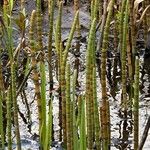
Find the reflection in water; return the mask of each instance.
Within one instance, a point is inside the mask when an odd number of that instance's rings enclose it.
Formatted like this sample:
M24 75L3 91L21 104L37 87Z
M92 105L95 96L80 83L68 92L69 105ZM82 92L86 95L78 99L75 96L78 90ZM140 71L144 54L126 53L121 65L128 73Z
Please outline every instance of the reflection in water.
M111 122L113 125L112 133L114 128L114 135L112 135L112 144L115 146L111 149L128 150L133 149L133 121L132 116L129 116L129 113L127 118L124 118L122 114L120 112L116 112L116 110L112 110L114 111L110 113L115 113L118 115L112 117L112 122ZM140 115L138 116L147 117L144 115L146 115L143 110L145 109L146 112L145 106L146 107L150 107L148 106L148 102L150 99L150 57L147 57L143 59L143 56L141 56L140 61L141 59L140 78ZM115 101L112 103L115 104L119 107L120 100L121 96L120 86L121 78L120 68L116 58L114 58L112 67L114 69L115 67L115 70L112 70L111 75L112 82L110 82L111 88L111 95L114 99ZM142 129L140 128L144 128L145 124L140 122L143 121L144 123L144 118L142 118L139 123L140 133ZM119 118L118 120L114 120L117 118ZM110 81L109 79L108 82ZM116 126L115 128L113 127Z
M130 120L129 122L126 120L121 120L118 125L119 127L119 136L118 140L115 144L115 147L120 150L125 150L126 148L131 149L131 146L128 144L131 144L131 140L129 140L129 138L132 133L132 124Z

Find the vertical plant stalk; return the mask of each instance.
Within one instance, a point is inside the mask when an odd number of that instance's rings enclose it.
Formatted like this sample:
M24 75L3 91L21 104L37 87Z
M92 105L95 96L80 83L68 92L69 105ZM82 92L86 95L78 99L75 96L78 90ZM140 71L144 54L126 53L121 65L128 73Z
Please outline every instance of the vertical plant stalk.
M73 77L72 90L73 91L72 98L72 104L73 114L72 112L73 116L73 124L72 122L73 130L73 148L74 150L79 148L78 143L78 130L77 117L76 113L77 105L77 101L75 96L76 90L76 84L77 74L77 70L75 70L74 73Z
M107 121L108 129L107 133L108 131L108 140L110 146L111 143L111 131L110 118L110 108L109 101L107 101L107 112L108 120Z
M48 62L49 77L49 94L50 100L52 96L53 84L53 75L52 60L52 44L53 40L52 42L53 33L54 17L54 6L55 0L48 0L48 10L49 14L48 12L49 18L49 29L48 44L48 60L49 64ZM51 103L50 101L49 103ZM52 136L53 138L53 135Z
M52 107L53 109L52 104L52 99L49 103L49 107L48 120L46 129L46 133L44 146L44 150L49 150L52 142L52 125L53 123L52 114L53 116Z
M119 32L120 30L119 34L119 38L120 42L119 40L120 44L120 48L121 50L120 53L122 50L123 45L122 47L123 41L123 28L124 24L123 26L124 22L124 17L125 13L124 15L126 5L126 1L128 0L122 0L121 9L121 13L120 22L119 27L120 25ZM133 0L131 0L131 1L132 1Z
M63 5L61 1L59 4L59 6L58 15L56 23L55 39L55 44L57 57L56 64L56 73L59 83L60 88L59 95L59 119L60 133L59 138L61 142L62 139L62 104L61 89L61 68L62 54L63 48L61 38L61 32L62 16L62 5Z
M41 110L42 112L41 103L41 98L40 87L39 78L39 74L37 68L37 64L38 62L36 58L36 51L35 47L34 34L34 29L36 16L36 12L35 10L33 11L32 12L30 20L30 27L29 31L30 41L31 55L32 61L33 73L32 77L35 87L35 91L36 99L38 107L38 113L39 125L39 129L41 129L42 121L42 117ZM40 135L40 130L39 133Z
M3 102L2 93L0 90L0 137L1 135L0 139L1 143L0 143L3 150L4 148L4 131L3 126L4 128L3 123L3 115L2 104L3 104L2 100Z
M75 30L76 25L78 16L79 14L79 13L78 11L75 15L73 23L71 29L68 40L67 39L66 49L65 47L64 53L62 57L61 66L61 84L60 82L61 88L62 104L62 123L63 135L63 139L65 145L67 140L66 131L66 105L65 90L65 84L66 86L65 79L65 74L66 62L68 54L69 49L71 45L71 41L72 41Z
M12 105L11 100L12 95L10 94L12 94L9 86L7 94L7 129L8 143L8 150L12 150L12 145L11 130L11 105L12 107L11 103Z
M133 9L134 7L134 0L130 0L129 3L130 17L130 24L131 36L130 34L131 38L131 45L132 59L132 65L133 63L132 68L132 79L133 79L135 67L134 65L136 64L134 64L135 60L135 56L136 50L135 52L136 38L136 26L134 20L135 20L134 15L135 17Z
M62 9L63 5L61 1L59 4L59 6L58 15L56 23L55 39L55 43L57 56L56 65L56 75L58 79L59 77L59 76L60 72L59 74L60 68L60 43L62 42L61 37L61 31L62 17ZM59 78L58 80L60 80Z
M49 94L50 98L52 94L51 92L53 89L53 77L52 70L53 72L52 65L52 42L53 32L54 18L54 1L56 0L48 0L49 4L49 30L48 45L48 58L49 66L48 64L49 72Z
M86 150L87 149L86 144L86 123L85 119L86 121L85 110L85 100L84 96L79 97L82 99L80 99L81 101L81 117L80 121L81 119L79 128L80 130L80 150Z
M121 53L121 61L122 77L122 104L124 107L124 111L126 116L127 110L127 100L126 81L127 81L126 78L126 55L127 51L126 53L127 46L126 39L127 41L127 37L128 21L128 0L126 2L125 15L123 29L123 35L122 42L121 46L122 44L121 50L122 48Z
M134 150L137 150L138 149L139 139L139 58L136 58L135 63L135 75L134 82L135 80L134 85L134 101L133 105L134 121Z
M71 117L72 115L70 113L71 100L70 95L70 66L68 63L66 66L66 123L67 137L68 137L67 140L67 150L72 150L73 148L72 142L73 143L71 140L72 140L71 136L73 135L71 135L73 128L71 128Z
M77 70L77 74L76 78L77 76L76 80L76 84L79 85L78 83L78 79L79 67L80 64L78 56L79 58L80 54L80 41L81 35L80 26L80 22L79 15L77 19L76 30L77 38L75 48L75 52L74 53L76 58L75 59L75 66L73 67ZM79 11L79 2L80 4L79 0L74 0L74 12L77 13L75 12Z
M77 37L80 37L81 36L80 25L79 17L78 15L76 26ZM74 12L77 13L75 12L79 11L79 0L74 0Z
M4 106L4 102L5 98L3 93L5 93L4 85L2 72L2 68L1 55L1 42L0 44L0 133L1 137L0 140L2 144L2 149L4 149L4 140L5 136L4 129L4 123L3 125L4 120L3 115L5 115L5 112L2 111L4 110L2 106L3 104Z
M130 44L129 39L130 41L129 32L128 30L127 37L127 57L128 67L129 81L130 81L129 85L130 89L129 94L129 107L132 108L132 103L133 93L134 95L133 90L133 78L132 63L132 56Z
M90 97L93 97L92 92L92 88L90 88L92 84L93 65L94 64L93 60L93 56L95 48L94 49L95 44L95 40L96 24L96 17L92 22L91 28L89 33L89 37L87 49L86 60L86 109L87 125L87 148L90 150L94 149L93 148L93 134L94 136L93 129L93 121L92 123L93 117L93 111L92 113L93 107L93 99Z
M113 74L112 79L112 84L111 93L112 97L116 97L115 96L116 93L113 91L117 91L116 90L117 85L116 87L117 83L118 82L119 82L117 78L116 80L117 73L118 71L117 66L119 61L118 60L118 54L117 56L118 48L118 28L119 28L117 20L117 10L115 9L113 9L114 15L114 27L113 31L114 37L114 54L115 56L113 60L113 71L112 76ZM115 4L116 2L116 0L115 0Z
M16 74L15 69L15 62L13 62L15 61L11 62L11 82L12 96L13 102L14 114L13 112L14 118L15 130L17 145L17 150L21 150L21 146L20 135L19 127L18 116L18 110L17 106L18 108L17 104L16 89L16 77L15 72Z
M92 19L96 18L98 21L98 9L99 1L101 0L95 0L94 5L94 18Z
M40 127L41 125L40 132L40 139L41 149L43 149L45 141L46 131L46 81L45 68L45 64L43 48L42 35L42 25L41 8L41 0L37 0L36 2L37 6L36 5L37 13L36 15L37 19L37 45L38 43L37 51L40 51L40 58L39 56L40 64L40 69L41 85L41 92L40 90L41 94L41 102L40 100L41 106L41 122L42 120Z
M97 100L97 91L96 76L96 69L94 66L93 73L93 93L94 107L94 129L96 148L97 150L101 150L100 134L100 122L99 117L100 119L99 114Z
M107 131L108 133L108 122L107 107L107 103L108 97L107 99L106 80L106 59L107 55L108 39L109 28L112 15L114 3L114 0L111 0L109 6L108 15L106 19L106 23L105 25L103 41L101 55L101 78L102 94L102 113L101 128L102 132L103 130L102 145L102 149L104 150L108 150L109 148L109 139Z

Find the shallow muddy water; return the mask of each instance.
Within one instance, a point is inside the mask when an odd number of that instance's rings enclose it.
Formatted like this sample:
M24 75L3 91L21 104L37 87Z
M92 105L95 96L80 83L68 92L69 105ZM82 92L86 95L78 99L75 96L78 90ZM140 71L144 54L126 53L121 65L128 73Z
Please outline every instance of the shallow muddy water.
M133 121L130 115L128 115L127 119L124 119L119 111L120 107L121 93L120 88L121 90L120 79L120 74L116 75L117 87L112 96L111 92L110 79L108 79L108 96L110 103L110 109L111 131L111 149L114 150L133 150ZM39 145L38 144L38 125L36 101L34 99L34 85L31 79L28 79L28 84L25 91L28 101L30 108L30 113L27 109L24 103L22 103L22 99L23 98L19 97L19 106L20 110L24 117L22 118L20 116L20 129L23 149L25 150L30 149L34 150L38 150ZM150 113L150 76L149 71L150 67L149 60L146 60L147 67L143 68L144 62L143 56L141 56L140 63L140 99L139 108L140 106L139 113L139 137L140 141L144 130L148 116ZM53 103L54 130L54 136L55 140L52 145L53 145L52 150L62 150L61 144L58 140L59 134L59 125L58 127L59 122L58 118L59 112L59 94L54 90L53 94L54 98ZM81 53L79 58L80 62L79 83L80 87L78 93L84 93L85 85L85 59L86 45L82 43L81 46ZM98 101L101 101L101 93L100 80L97 74L97 89ZM143 150L149 150L150 146L150 131L144 146ZM73 66L75 59L71 49L68 61L69 61L73 70ZM55 71L54 72L54 89L57 89L58 85L56 78ZM114 58L109 58L111 63L111 67L107 69L112 70L113 66L112 63ZM22 120L24 118L26 119L26 123ZM28 120L29 113L31 118ZM119 71L119 65L118 68ZM109 77L112 78L112 76ZM47 89L48 92L48 86ZM15 150L15 144L14 147Z
M111 134L111 150L133 150L133 121L130 115L127 119L123 118L119 111L120 107L121 96L120 73L120 68L118 63L117 68L118 73L115 78L117 83L116 89L112 91L111 83L113 79L112 70L114 57L108 57L108 64L107 71L109 75L107 79L108 96L110 103L110 112ZM18 104L20 109L19 118L20 131L21 135L21 139L23 150L39 150L38 138L39 140L38 131L38 122L37 115L38 113L36 101L34 99L35 95L34 94L34 86L33 82L30 77L27 82L27 85L25 90L26 100L24 95L18 97ZM140 86L139 121L139 139L140 141L144 130L148 116L150 113L150 58L144 62L143 55L143 50L142 48L140 59ZM57 91L58 83L56 76L55 68L53 71L54 82L54 86L53 97L54 95L53 104L54 131L55 141L52 142L52 150L62 150L61 144L58 140L59 126L58 127L59 122L58 118L59 112L59 95ZM80 65L79 72L79 82L80 88L78 89L78 93L84 93L85 87L85 65L86 47L86 43L81 43L81 50L79 58ZM71 12L71 8L67 7L63 10L64 15L62 19L62 40L66 39L69 33L71 25L73 18L73 13ZM87 12L86 14L83 8L80 14L81 23L82 27L82 35L84 38L87 34L89 27L90 18ZM74 45L73 44L69 54L68 60L70 63L73 71L75 59L73 52L75 50L73 49ZM97 89L98 101L101 102L101 91L100 80L97 73ZM150 150L150 130L143 149L144 150ZM44 25L43 29L44 33L48 32L48 18L44 18ZM29 5L27 4L28 8L27 8L29 15L35 6L34 4ZM47 36L43 36L44 43L47 43ZM55 60L56 58L54 54L53 59L53 63L55 66ZM13 149L16 149L16 145L13 144ZM57 12L55 12L55 19L57 15ZM48 92L48 85L47 87L47 94ZM15 144L15 135L14 137L14 142ZM30 109L26 106L29 105ZM17 35L15 38L18 39ZM47 75L48 77L48 70ZM14 134L14 128L13 131Z

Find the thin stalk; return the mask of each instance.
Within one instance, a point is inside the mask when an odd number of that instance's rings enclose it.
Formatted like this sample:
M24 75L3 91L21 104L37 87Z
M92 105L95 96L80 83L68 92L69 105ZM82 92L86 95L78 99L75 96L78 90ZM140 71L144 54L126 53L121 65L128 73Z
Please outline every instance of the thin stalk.
M4 131L3 126L4 128L3 123L3 116L2 103L3 103L2 100L3 102L2 93L0 90L0 131L1 139L0 137L1 143L0 144L2 144L1 148L4 149Z
M34 28L36 16L36 11L34 10L31 15L30 22L29 36L30 40L31 56L32 61L33 73L32 78L34 82L35 87L35 91L36 99L38 107L38 113L39 125L39 129L41 129L42 121L42 117L41 110L42 112L41 103L41 98L40 87L39 78L39 74L37 68L37 64L38 62L36 58L36 51L34 37ZM40 130L39 133L40 135Z
M126 80L127 82L126 77L126 52L127 54L126 50L127 48L127 44L126 42L127 38L128 22L128 0L126 2L126 4L125 15L123 29L123 37L122 42L121 46L122 44L121 50L122 48L121 53L121 61L122 77L122 104L124 107L125 114L127 111L127 101L126 86Z
M17 104L16 89L16 82L15 67L15 62L11 62L11 86L12 86L11 88L12 92L11 90L12 94L13 106L14 110L13 112L14 118L15 130L17 145L17 150L21 150L21 146L20 135L19 125L18 118L18 110L17 106L18 108Z
M120 44L120 48L122 49L123 37L123 29L124 17L125 13L124 15L126 5L126 1L128 0L123 0L121 6L121 14L119 28L120 26L119 31L120 31L119 34L119 38L120 42L119 40ZM120 53L122 51L121 49ZM131 1L132 1L133 0L131 0Z
M76 87L76 82L77 74L77 70L74 71L73 79L73 83L72 88L73 92L72 97L72 102L73 116L73 148L74 150L79 148L78 145L78 127L76 113L77 102L75 97L76 89L75 91Z
M4 110L2 107L3 104L4 106L4 100L5 98L3 93L5 93L4 85L2 71L2 64L1 59L0 60L0 131L1 139L0 137L2 145L2 149L4 149L4 140L5 136L3 123L4 119L3 114L5 114L5 112L3 112ZM0 58L1 58L1 48L0 50ZM1 47L1 42L0 45Z
M87 146L89 150L93 149L93 134L94 136L93 129L93 124L92 120L93 116L93 99L91 99L92 93L92 88L90 88L92 84L92 80L93 66L93 58L95 42L96 23L96 17L92 22L91 28L90 30L88 44L86 58L86 69L87 67L86 74L86 109L87 125Z
M134 150L138 150L139 140L139 58L136 58L135 63L135 75L134 82L135 80L134 85L134 99L133 106L134 122Z
M78 58L80 54L80 43L81 33L80 24L79 15L77 19L76 30L77 37L75 49L74 55L75 53L75 63L74 67L77 71L76 85L77 84L78 86L78 76L80 61L79 63L79 58ZM74 0L74 12L77 13L75 12L79 11L79 0Z
M49 103L49 108L48 117L47 115L48 121L46 127L46 133L44 146L44 150L49 150L52 142L52 125L53 123L52 114L53 116L52 107L53 109L52 104L52 99Z
M134 63L135 61L135 57L136 49L135 51L136 46L135 48L136 44L136 26L134 20L135 20L134 16L135 17L133 9L134 5L134 0L130 0L129 3L130 17L130 23L131 27L130 25L131 30L130 28L131 32L131 36L130 34L131 38L131 44L132 58L132 80L133 78L135 68L134 64L135 65Z
M63 139L65 145L66 143L67 138L66 135L66 107L65 92L65 73L66 61L68 54L69 49L71 45L71 41L72 41L75 30L76 25L78 16L79 14L79 13L78 11L75 15L75 16L72 26L69 36L68 40L67 41L66 48L65 48L61 63L61 88L62 104L62 121L63 135L64 133Z
M66 66L66 122L67 136L68 137L67 140L67 150L72 150L73 148L72 142L73 143L71 140L72 138L71 139L72 133L71 135L73 128L71 128L71 118L70 109L71 105L70 90L70 66L68 63Z
M80 130L80 150L86 150L86 124L85 119L86 121L85 114L85 100L83 96L81 96L81 119L79 128Z
M49 96L51 100L52 95L53 85L53 76L52 72L53 74L52 61L52 44L53 40L52 42L53 33L54 17L54 8L55 0L48 0L48 7L49 23L49 29L48 44L48 62L50 63L48 63L49 79Z
M103 130L102 145L102 149L104 150L108 150L109 148L109 139L107 131L108 133L108 123L107 106L107 100L108 100L106 92L106 59L107 55L108 39L109 28L112 15L114 3L114 0L111 0L109 6L108 15L106 21L104 32L104 35L102 47L101 62L101 78L102 94L102 113L101 128L102 132Z
M96 69L94 66L93 73L93 93L94 107L94 123L95 121L94 126L95 138L96 148L99 150L101 150L100 134L100 125L99 114L97 100L97 91L96 76Z
M8 88L7 97L7 129L8 143L8 150L12 150L12 140L11 135L12 137L11 132L11 105L12 107L11 98L12 97L10 87Z

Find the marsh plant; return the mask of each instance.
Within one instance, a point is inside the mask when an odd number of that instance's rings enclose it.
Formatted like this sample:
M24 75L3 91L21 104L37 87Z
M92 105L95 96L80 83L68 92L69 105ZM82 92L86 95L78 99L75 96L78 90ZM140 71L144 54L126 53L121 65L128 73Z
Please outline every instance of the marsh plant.
M144 39L146 39L150 22L150 5L149 0L112 0L106 1L96 0L88 1L86 5L90 7L90 25L88 29L88 34L84 43L86 45L84 79L85 77L85 87L80 93L78 90L84 81L79 78L81 64L79 60L81 50L82 31L80 23L80 11L81 1L75 0L71 4L67 1L43 0L36 0L35 4L35 8L30 15L26 9L26 1L3 0L0 7L0 100L0 149L4 150L6 148L10 150L16 145L17 150L24 149L22 145L20 124L21 110L19 103L19 96L25 95L29 79L32 79L34 87L34 99L29 101L36 101L38 128L38 141L40 150L48 150L52 148L52 144L55 139L54 124L55 121L54 116L55 111L53 102L56 91L58 94L57 101L59 108L59 136L58 140L64 149L71 150L89 150L96 149L109 150L111 147L111 116L109 96L112 92L114 97L116 87L120 83L121 91L120 100L117 101L120 104L119 111L122 115L122 118L126 120L130 117L132 119L134 131L133 141L134 145L134 150L139 150L139 87L140 83L139 79L140 65L139 56L136 43L139 29L143 28ZM62 24L64 5L70 4L74 15L71 28L65 41L62 37ZM114 43L112 52L115 57L113 64L113 71L111 72L113 81L109 83L109 73L107 65L110 51L108 50L110 42ZM45 14L48 19L48 27L47 40L43 41L44 31L43 23ZM26 96L25 101L26 107L28 110L29 123L32 124L31 113L31 107ZM71 50L76 54L75 65L70 61L69 54ZM16 18L13 13L14 8L16 8L16 1L20 6ZM118 63L120 66L120 72L121 80L116 80ZM15 34L14 29L19 31L19 37L17 43L14 38ZM56 79L58 83L58 88L54 89ZM43 6L46 7L46 14L43 10ZM110 39L110 34L113 34L113 40ZM27 18L29 22L27 27ZM120 56L116 59L118 53ZM73 47L73 43L77 44ZM21 58L20 54L24 55Z

